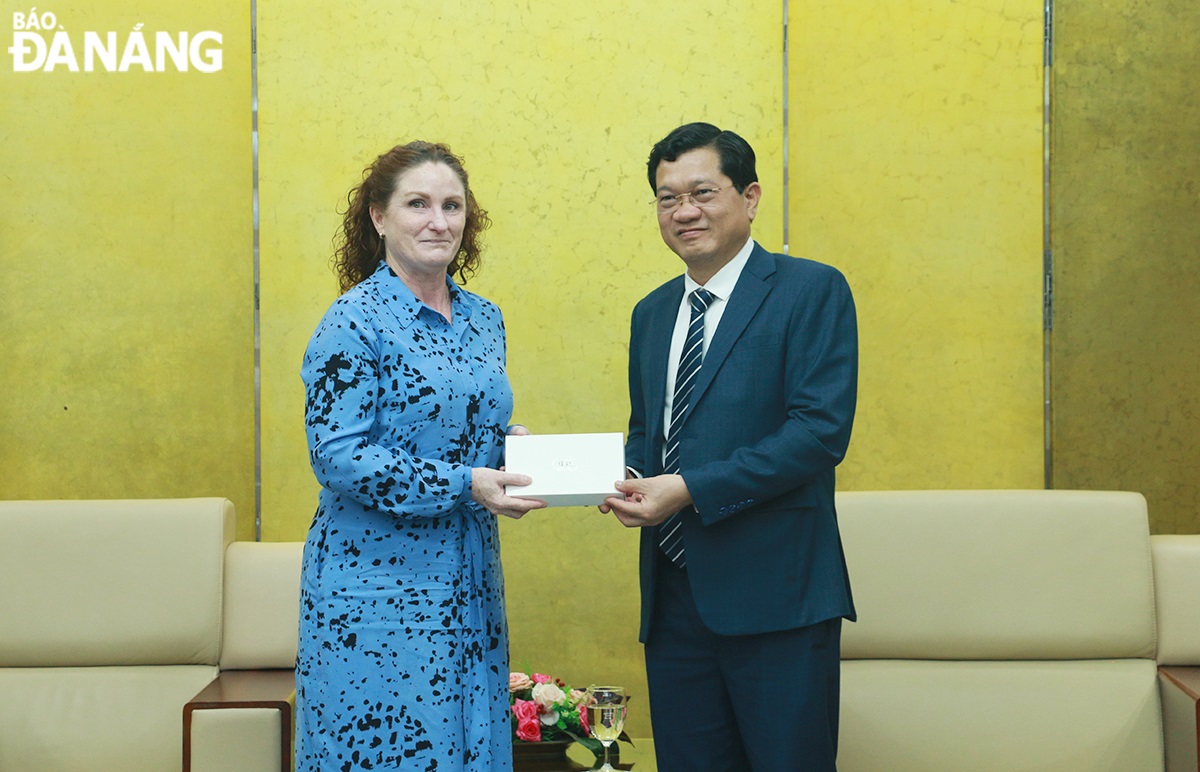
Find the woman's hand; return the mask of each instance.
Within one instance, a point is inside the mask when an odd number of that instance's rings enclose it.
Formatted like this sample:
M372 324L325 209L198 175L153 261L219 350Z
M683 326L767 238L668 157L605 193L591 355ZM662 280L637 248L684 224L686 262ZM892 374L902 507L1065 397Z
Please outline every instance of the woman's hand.
M547 507L546 501L509 496L505 491L505 485L529 485L533 480L528 476L484 467L472 469L471 487L473 500L495 515L501 515L518 519L531 510Z

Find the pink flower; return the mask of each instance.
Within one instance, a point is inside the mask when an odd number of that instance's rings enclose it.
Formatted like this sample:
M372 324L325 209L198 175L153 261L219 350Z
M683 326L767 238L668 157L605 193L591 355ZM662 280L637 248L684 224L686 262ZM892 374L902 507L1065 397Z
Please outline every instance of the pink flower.
M587 703L578 705L579 721L581 728L585 734L590 734L590 729L588 720Z
M517 698L511 707L512 713L516 716L519 721L530 719L537 719L539 712L537 704L529 700L524 700Z
M528 689L532 687L534 682L529 676L523 673L515 672L511 672L509 679L509 688L510 694Z
M517 738L527 742L541 742L541 729L538 717L538 706L531 701L516 699L510 708L518 721L516 732Z
M536 720L531 721L519 721L516 731L516 735L518 739L528 742L541 742L541 724Z
M531 677L532 681L536 684L540 684L549 683L551 680L550 676L544 674L538 673L533 673Z

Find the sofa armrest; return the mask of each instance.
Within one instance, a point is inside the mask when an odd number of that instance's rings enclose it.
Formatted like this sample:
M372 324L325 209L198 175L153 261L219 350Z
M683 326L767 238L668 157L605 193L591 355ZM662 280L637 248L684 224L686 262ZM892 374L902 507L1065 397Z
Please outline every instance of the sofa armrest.
M295 698L294 670L225 670L183 707L183 772L234 769L251 771L274 770L285 772L292 769L293 721Z
M1157 659L1160 665L1200 665L1200 609L1195 602L1196 588L1200 583L1200 534L1157 534L1150 537L1154 571L1157 635Z
M1200 767L1200 679L1200 667L1190 666L1160 666L1159 677L1162 700L1164 742L1167 772L1196 772Z

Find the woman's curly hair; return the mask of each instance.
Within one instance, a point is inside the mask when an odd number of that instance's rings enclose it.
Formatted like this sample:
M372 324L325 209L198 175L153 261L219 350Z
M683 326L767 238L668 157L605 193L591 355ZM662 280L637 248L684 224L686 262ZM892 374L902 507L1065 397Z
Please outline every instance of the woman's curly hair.
M492 225L488 213L477 202L468 183L468 175L461 160L445 144L414 141L393 148L380 156L364 170L362 183L351 189L347 196L348 207L337 235L333 262L342 294L370 276L385 258L384 240L377 232L371 219L370 208L386 209L400 176L409 170L424 163L440 163L449 167L460 179L466 193L467 213L459 251L447 268L447 274L464 283L478 270L482 248L482 232Z

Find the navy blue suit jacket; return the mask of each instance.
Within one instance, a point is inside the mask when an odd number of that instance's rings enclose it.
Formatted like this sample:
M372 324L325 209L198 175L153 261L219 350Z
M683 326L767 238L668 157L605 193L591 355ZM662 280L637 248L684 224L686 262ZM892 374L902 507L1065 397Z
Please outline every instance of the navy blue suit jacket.
M695 503L682 517L688 574L697 608L706 625L718 634L739 635L797 628L835 617L856 618L834 508L835 468L847 450L857 398L857 324L849 285L838 270L817 262L769 253L756 243L706 352L680 435L681 472ZM647 477L662 473L663 415L669 344L685 285L681 275L658 288L636 305L632 317L629 370L631 414L626 450L627 464ZM641 533L642 641L646 641L652 616L657 565L654 527Z

